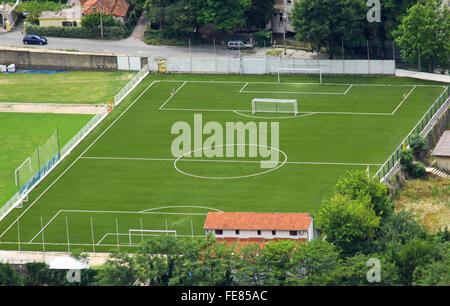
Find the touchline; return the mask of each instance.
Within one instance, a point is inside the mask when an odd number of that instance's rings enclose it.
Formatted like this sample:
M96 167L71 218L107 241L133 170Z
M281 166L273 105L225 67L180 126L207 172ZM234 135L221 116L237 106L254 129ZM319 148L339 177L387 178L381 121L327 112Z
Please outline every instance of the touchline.
M278 165L280 152L279 147L279 122L270 122L270 144L268 144L269 132L269 124L266 122L225 122L225 129L221 123L215 121L203 122L202 114L194 114L193 124L183 121L176 122L171 126L171 135L179 135L172 141L171 150L172 155L177 158L181 157L199 157L216 158L224 157L231 158L261 158L261 168L273 168Z

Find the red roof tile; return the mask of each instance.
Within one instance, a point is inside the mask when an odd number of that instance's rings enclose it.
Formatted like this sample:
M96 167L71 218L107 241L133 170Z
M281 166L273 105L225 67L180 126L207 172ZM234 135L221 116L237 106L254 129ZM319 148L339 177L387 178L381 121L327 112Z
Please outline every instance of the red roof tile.
M126 0L101 0L101 11L105 14L121 17L125 17L127 13L130 6L129 2ZM83 4L83 14L86 15L94 12L99 11L100 5L100 0L85 0Z
M204 229L229 229L252 230L308 230L310 224L312 220L312 215L305 213L265 213L243 212L209 212L204 225Z

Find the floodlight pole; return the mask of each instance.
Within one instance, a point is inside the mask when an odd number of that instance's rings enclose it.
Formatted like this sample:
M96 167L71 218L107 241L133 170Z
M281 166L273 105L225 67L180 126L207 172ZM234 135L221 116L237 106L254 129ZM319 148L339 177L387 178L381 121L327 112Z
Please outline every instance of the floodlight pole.
M283 13L283 18L284 30L283 34L284 46L284 55L287 55L286 46L286 27L287 19L287 15Z

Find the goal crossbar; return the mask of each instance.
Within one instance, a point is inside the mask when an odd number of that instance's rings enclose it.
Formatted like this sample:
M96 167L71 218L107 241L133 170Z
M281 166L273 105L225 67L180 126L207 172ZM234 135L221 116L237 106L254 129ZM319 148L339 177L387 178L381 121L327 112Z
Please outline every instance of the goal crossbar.
M279 83L281 83L281 80L280 75L284 72L292 72L292 74L296 74L294 73L298 72L298 74L304 74L304 72L316 72L317 75L318 73L319 79L319 83L322 84L322 70L319 68L278 68L277 75L278 84Z

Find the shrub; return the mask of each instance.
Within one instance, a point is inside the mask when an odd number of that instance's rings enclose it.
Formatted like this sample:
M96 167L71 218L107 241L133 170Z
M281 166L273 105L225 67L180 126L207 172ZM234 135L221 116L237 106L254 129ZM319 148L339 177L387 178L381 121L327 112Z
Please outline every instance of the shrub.
M410 146L413 151L414 156L421 161L423 157L427 152L429 148L427 139L424 137L422 137L418 134L413 134L411 137L410 142Z
M79 38L87 39L100 38L100 29L96 28L74 27L57 27L53 26L49 27L43 27L32 25L26 24L26 32L29 34L34 34L40 36L56 37ZM104 39L119 39L125 37L126 31L123 26L116 26L112 27L104 27Z
M264 30L254 33L255 40L258 46L262 47L265 46L270 46L271 40L271 31L267 30Z

